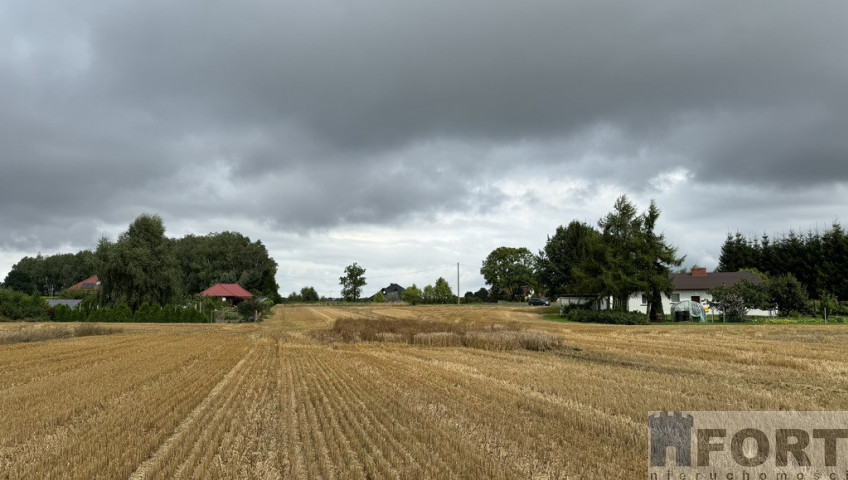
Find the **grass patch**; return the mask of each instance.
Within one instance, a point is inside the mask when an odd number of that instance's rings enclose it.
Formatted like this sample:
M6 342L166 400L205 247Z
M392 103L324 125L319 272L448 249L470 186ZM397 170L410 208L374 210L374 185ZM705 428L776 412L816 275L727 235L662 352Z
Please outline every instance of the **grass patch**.
M392 342L433 347L466 347L490 350L509 350L522 349L536 351L550 350L562 346L559 336L545 332L523 328L513 325L479 325L460 323L451 323L413 319L388 319L340 318L335 321L327 339L349 343L366 342Z
M122 332L122 329L111 327L105 327L94 324L81 324L73 328L67 328L54 326L39 328L31 327L27 326L14 331L4 332L0 333L0 345L6 345L20 343L36 342L57 339L113 334Z

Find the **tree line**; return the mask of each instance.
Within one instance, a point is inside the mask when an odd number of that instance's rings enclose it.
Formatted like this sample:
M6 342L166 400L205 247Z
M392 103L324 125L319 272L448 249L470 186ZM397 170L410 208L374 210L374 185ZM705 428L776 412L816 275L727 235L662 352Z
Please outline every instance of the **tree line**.
M596 227L575 220L564 226L559 226L536 256L526 248L500 247L492 251L483 262L480 272L491 287L489 298L511 300L524 299L531 291L549 296L574 295L613 298L610 309L625 312L630 295L639 291L647 293L649 313L662 313L661 294L671 295L673 286L670 276L673 267L681 265L684 259L656 228L661 211L653 199L645 212L640 213L626 195L621 195L616 201L611 212L599 219ZM479 298L480 292L471 295Z
M34 257L26 256L13 265L3 282L5 287L15 291L29 294L38 291L40 295L51 296L58 295L62 290L66 289L95 274L96 268L96 260L93 252L89 250L83 250L74 254L61 254L46 256L39 254Z
M276 302L280 301L276 279L277 264L269 255L264 245L236 232L211 233L204 236L189 235L177 239L165 237L165 225L158 215L143 214L138 217L113 241L105 237L100 240L94 252L86 250L77 253L48 256L25 257L14 265L4 281L4 288L24 294L57 294L64 289L64 296L74 296L67 288L93 275L97 275L101 283L96 300L99 305L113 307L125 305L135 312L143 305L167 305L179 303L186 297L195 295L217 283L237 283L255 296L266 296ZM46 286L52 286L54 291L45 291Z
M802 284L811 298L818 300L832 296L848 301L848 276L845 271L848 266L848 237L839 223L835 222L832 226L822 232L812 230L802 234L792 231L773 240L766 233L760 237L748 237L738 232L734 235L729 234L721 248L718 271L736 271L746 269L753 269L774 277L790 275Z

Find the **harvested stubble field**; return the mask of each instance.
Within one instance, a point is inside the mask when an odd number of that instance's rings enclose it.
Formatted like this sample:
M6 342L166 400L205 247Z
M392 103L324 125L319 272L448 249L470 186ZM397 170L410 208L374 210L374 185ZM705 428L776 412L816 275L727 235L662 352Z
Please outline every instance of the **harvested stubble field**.
M559 323L542 320L535 309L516 307L280 306L262 325L121 325L122 331L108 335L49 339L0 346L0 478L630 478L645 477L648 410L844 410L848 409L848 329L841 326L735 326L713 325L613 326ZM21 331L21 324L0 329Z

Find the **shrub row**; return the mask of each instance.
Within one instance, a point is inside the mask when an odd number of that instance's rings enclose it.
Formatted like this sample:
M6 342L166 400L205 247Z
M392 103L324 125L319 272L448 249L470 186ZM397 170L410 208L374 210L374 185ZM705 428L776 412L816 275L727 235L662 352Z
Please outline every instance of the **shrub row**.
M112 308L105 308L93 309L88 312L84 309L72 309L65 305L57 305L53 310L52 319L57 322L127 322L150 323L200 323L209 322L209 318L193 308L183 308L172 305L163 306L143 304L134 314L128 306L122 305Z
M623 325L644 325L649 323L649 319L647 315L637 312L626 312L606 310L588 310L575 308L565 312L565 318L571 321L586 323L597 323Z

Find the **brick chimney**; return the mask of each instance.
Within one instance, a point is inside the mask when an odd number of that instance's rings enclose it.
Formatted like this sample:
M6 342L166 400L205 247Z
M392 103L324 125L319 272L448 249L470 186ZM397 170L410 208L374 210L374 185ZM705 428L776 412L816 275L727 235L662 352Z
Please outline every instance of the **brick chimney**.
M691 276L698 277L706 277L707 273L706 268L692 268L691 272Z

